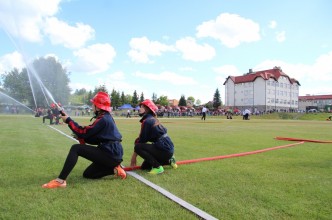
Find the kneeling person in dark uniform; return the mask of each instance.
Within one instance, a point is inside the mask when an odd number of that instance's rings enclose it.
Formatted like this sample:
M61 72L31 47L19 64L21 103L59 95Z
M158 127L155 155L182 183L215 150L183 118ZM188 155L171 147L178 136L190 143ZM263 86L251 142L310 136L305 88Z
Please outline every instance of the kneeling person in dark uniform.
M135 141L134 152L131 159L131 165L132 167L136 166L137 160L137 154L144 159L144 160L141 166L141 169L150 171L149 174L159 174L164 172L163 165L171 165L174 169L178 168L173 154L174 154L174 145L167 133L167 129L161 124L157 118L156 111L157 113L158 107L150 100L148 99L140 103L139 115L143 117L141 119L141 128L139 136Z

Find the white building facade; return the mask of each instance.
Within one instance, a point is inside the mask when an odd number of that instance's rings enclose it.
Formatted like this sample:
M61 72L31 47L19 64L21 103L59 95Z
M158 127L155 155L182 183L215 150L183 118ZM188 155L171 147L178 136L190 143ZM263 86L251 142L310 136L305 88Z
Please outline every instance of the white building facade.
M229 107L237 108L241 110L248 108L253 112L257 111L261 112L272 111L297 111L298 107L299 87L300 85L298 81L283 73L280 67L275 67L272 69L254 72L250 70L242 76L229 76L224 83L225 87L225 105Z

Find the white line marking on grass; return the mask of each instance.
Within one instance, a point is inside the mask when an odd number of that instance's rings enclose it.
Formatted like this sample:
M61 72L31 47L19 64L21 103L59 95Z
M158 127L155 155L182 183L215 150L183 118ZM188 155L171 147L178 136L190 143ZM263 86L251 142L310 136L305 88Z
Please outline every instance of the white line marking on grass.
M218 219L214 217L196 207L178 197L166 190L153 183L141 176L136 173L131 171L127 171L128 174L154 189L168 198L177 203L188 210L192 212L198 216L204 219L209 220L215 220Z
M149 181L143 177L134 172L130 171L127 171L127 173L138 180L154 189L168 198L177 203L188 210L200 217L207 220L216 220L218 219L214 217L194 206L178 197L174 195L168 191ZM67 137L77 142L79 141L68 135L63 132L52 126L48 125L51 128L57 131Z
M47 126L57 131L63 135L77 142L79 142L79 141L71 136L70 136L59 130L52 126L49 125Z

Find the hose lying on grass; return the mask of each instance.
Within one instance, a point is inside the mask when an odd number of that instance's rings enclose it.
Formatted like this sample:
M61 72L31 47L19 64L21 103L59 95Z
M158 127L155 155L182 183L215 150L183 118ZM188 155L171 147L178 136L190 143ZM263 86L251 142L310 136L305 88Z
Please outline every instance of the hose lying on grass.
M322 143L332 143L332 141L328 141L316 140L303 139L297 138L281 137L275 137L275 139L280 140L295 141L302 141L307 142Z
M231 158L236 157L244 156L261 153L268 151L284 148L289 147L290 147L305 143L302 141L297 143L280 146L272 147L254 151L240 153L227 155L218 156L205 158L201 158L188 160L178 161L177 162L178 165L185 164L195 163L204 161L208 161L215 160ZM125 167L124 169L125 171L129 171L133 170L140 169L140 166L137 166L133 167Z

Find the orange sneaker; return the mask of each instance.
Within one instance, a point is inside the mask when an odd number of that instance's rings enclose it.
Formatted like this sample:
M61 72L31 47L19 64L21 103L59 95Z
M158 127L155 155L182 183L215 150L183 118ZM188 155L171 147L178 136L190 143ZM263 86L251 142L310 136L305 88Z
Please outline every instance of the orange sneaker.
M59 188L64 188L66 187L66 183L65 179L63 183L58 182L56 179L54 179L47 183L42 185L42 188L56 188L61 187Z
M118 165L118 166L114 168L114 173L115 177L121 177L121 179L125 179L126 177L126 173L120 165Z

